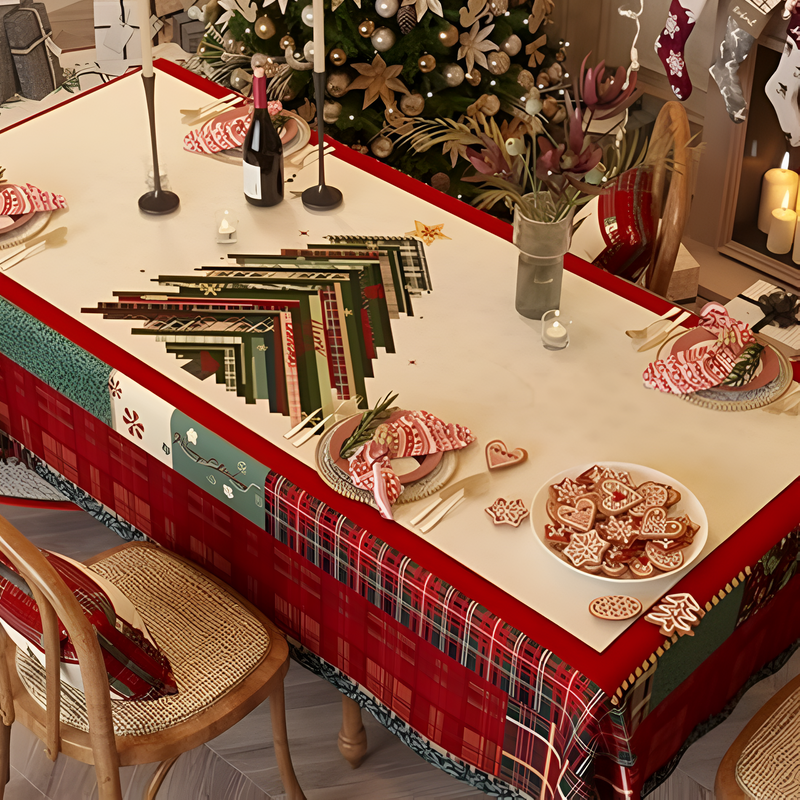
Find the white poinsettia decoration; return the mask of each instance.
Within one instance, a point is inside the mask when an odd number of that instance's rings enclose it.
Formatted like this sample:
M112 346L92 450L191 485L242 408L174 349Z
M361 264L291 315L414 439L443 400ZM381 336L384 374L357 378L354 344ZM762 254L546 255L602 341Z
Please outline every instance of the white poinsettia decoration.
M443 18L443 9L440 0L403 0L402 6L416 6L417 22L421 21L426 12L429 10Z
M258 9L250 4L249 0L219 0L219 5L224 11L215 24L220 27L221 32L225 31L229 21L233 16L235 12L241 13L249 23L254 23L258 14ZM288 0L281 0L281 8L284 13ZM267 5L271 2L275 0L268 0Z
M671 75L680 77L682 76L685 63L680 53L675 53L674 51L670 51L670 56L665 60L670 70Z
M484 53L499 50L498 45L487 39L494 29L494 23L480 29L480 22L476 21L468 32L462 33L459 40L461 45L457 55L458 60L465 59L468 74L472 71L475 63L484 68L488 68L488 62Z
M666 33L670 36L674 38L675 34L680 30L677 19L677 15L669 13L667 18L665 28Z

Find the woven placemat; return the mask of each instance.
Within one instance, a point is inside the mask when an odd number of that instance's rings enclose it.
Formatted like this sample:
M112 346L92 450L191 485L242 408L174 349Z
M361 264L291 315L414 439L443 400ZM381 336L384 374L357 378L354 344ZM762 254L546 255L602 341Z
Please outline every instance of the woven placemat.
M747 795L755 800L797 800L800 796L800 722L800 689L785 700L753 736L745 747L737 763L735 772L737 783Z
M93 565L92 569L120 588L135 605L153 637L170 661L178 688L178 694L148 701L112 700L113 725L116 735L142 735L156 732L177 724L204 710L251 672L269 650L271 638L259 621L205 576L158 548L134 547L124 549ZM17 650L17 669L23 683L34 698L45 706L45 670L29 653ZM81 691L62 683L61 722L88 732L85 696Z

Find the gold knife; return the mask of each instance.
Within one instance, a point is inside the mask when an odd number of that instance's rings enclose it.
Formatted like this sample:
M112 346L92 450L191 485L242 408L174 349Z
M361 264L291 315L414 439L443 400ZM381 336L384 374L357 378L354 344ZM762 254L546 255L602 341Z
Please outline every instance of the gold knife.
M443 502L449 499L454 495L463 489L466 490L481 492L488 487L489 479L489 473L486 471L480 473L474 474L457 481L441 490L437 498L415 517L410 522L411 525L417 525Z

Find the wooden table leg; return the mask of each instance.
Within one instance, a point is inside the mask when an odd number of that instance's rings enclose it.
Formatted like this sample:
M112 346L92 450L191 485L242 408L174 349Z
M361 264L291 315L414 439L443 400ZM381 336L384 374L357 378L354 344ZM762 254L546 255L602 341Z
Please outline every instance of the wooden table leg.
M341 753L354 769L360 766L366 754L367 748L367 739L361 716L361 708L359 704L345 695L342 695L342 726L338 736L338 746Z
M143 800L155 800L157 794L168 772L177 760L179 756L175 756L161 762L158 766L147 787L143 796Z
M0 722L0 800L4 797L5 786L10 779L10 749L11 727Z
M282 679L277 682L276 687L269 696L274 745L279 769L287 800L307 800L296 778L289 750L286 726L284 687Z

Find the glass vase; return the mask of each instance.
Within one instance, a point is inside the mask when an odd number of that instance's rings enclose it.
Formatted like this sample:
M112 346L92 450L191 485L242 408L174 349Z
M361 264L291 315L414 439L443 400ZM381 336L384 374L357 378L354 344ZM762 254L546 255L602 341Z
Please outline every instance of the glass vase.
M532 319L541 319L544 312L560 308L561 289L563 272L563 259L570 246L572 233L573 219L575 209L571 208L565 218L556 222L538 222L523 215L517 206L514 217L513 242L519 250L515 303L516 310L524 317Z

